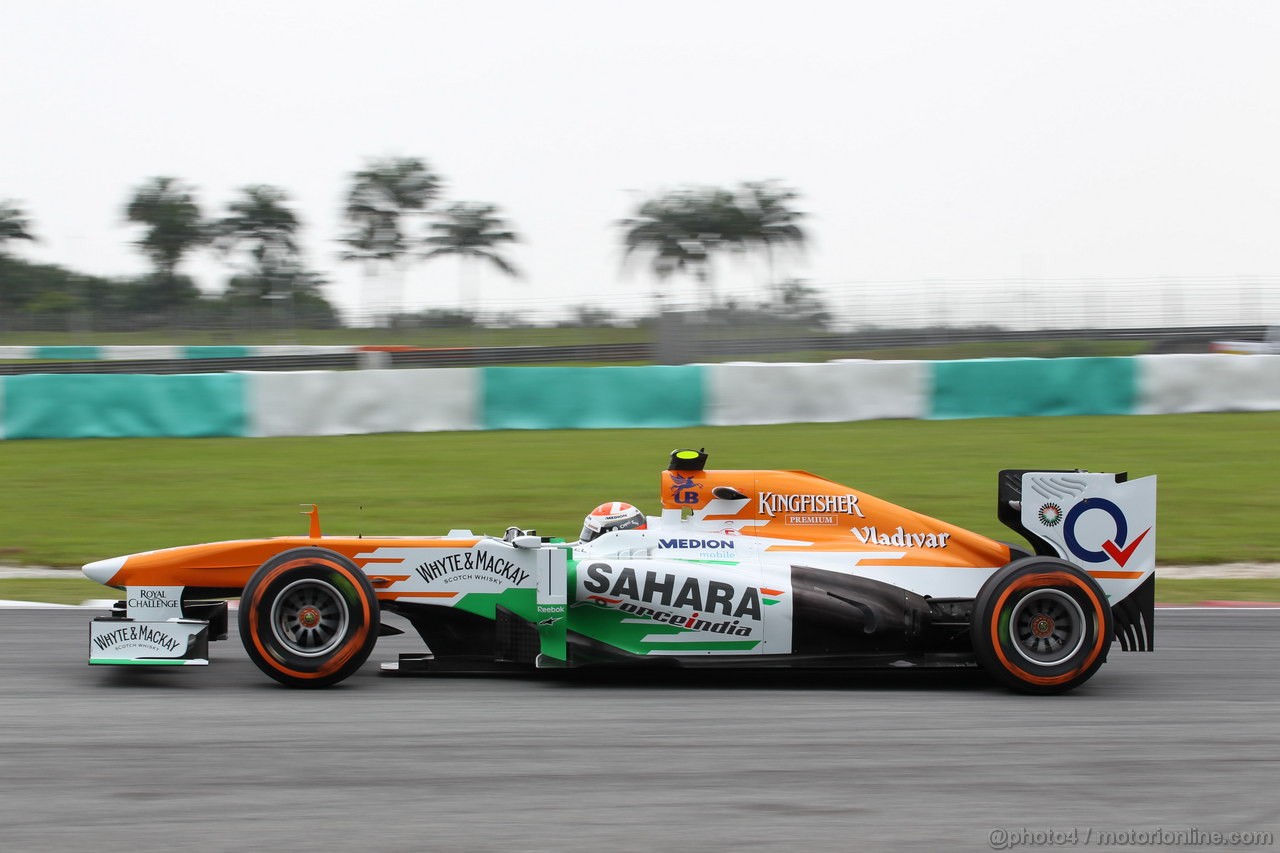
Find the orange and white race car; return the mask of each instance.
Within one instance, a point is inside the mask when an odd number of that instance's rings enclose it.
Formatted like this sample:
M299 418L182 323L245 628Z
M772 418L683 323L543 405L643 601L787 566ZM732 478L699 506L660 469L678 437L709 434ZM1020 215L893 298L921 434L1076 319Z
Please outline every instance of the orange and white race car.
M1115 638L1126 651L1153 648L1156 478L1079 471L1006 470L999 473L997 516L1026 539L1029 547L1000 542L803 471L707 470L705 451L678 450L661 476L662 512L567 543L513 527L500 537L455 530L443 536L367 537L322 535L314 506L308 536L218 542L141 553L90 563L82 569L89 578L125 592L110 616L92 621L89 663L100 665L207 665L209 642L227 637L229 599L239 598L238 634L250 658L264 673L289 686L316 687L336 683L361 668L381 634L401 632L379 619L384 611L402 615L417 630L428 650L382 665L385 671L528 669L657 662L688 667L982 667L1003 683L1023 692L1058 693L1077 687L1099 670Z

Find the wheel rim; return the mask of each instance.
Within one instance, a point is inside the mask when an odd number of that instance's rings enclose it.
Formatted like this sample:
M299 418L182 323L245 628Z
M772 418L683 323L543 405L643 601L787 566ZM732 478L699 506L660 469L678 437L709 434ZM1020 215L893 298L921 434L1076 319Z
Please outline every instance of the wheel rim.
M327 582L316 579L302 579L289 584L276 596L271 608L270 621L274 638L292 653L304 657L318 657L329 653L343 641L349 621L349 606L337 588Z
M1070 660L1085 643L1086 622L1083 610L1077 601L1064 591L1055 589L1040 589L1031 592L1021 598L1011 611L1009 624L1012 644L1019 655L1029 662L1038 666L1054 666Z

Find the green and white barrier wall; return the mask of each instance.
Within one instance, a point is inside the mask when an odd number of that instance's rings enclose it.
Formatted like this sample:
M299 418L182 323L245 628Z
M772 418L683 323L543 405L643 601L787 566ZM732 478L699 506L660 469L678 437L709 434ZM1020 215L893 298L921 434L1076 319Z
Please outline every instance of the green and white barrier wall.
M1116 415L1280 410L1280 355L1194 354L1124 358L1004 359L933 362L845 361L816 364L731 364L627 367L517 367L230 373L181 375L43 374L0 377L0 435L7 439L108 437L289 436L475 430L669 427L854 421L876 419L934 419L1058 415Z
M247 388L251 381L246 373L213 373L191 375L76 374L54 375L42 374L7 376L0 379L0 417L4 438L79 438L159 436L187 437L248 435Z

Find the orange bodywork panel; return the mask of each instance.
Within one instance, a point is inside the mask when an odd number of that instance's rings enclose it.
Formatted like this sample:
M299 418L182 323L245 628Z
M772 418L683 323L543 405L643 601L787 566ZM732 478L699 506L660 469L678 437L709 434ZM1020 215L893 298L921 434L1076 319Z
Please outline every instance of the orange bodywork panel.
M372 552L381 547L471 548L479 541L479 537L465 539L442 537L353 537L327 536L322 538L290 537L229 541L178 547L130 555L109 582L109 586L181 586L226 589L243 589L256 569L277 554L294 548L319 547L339 553L351 559L369 575L376 588L404 575L387 575L385 580L377 571L379 561L359 558L355 555Z
M726 527L741 535L795 541L794 545L781 543L770 546L767 552L892 552L895 556L883 562L864 556L859 566L897 565L974 567L1003 565L1011 559L1008 545L804 471L734 470L666 471L661 474L662 508L690 510L707 520L724 520ZM904 562L901 555L904 550L910 555Z

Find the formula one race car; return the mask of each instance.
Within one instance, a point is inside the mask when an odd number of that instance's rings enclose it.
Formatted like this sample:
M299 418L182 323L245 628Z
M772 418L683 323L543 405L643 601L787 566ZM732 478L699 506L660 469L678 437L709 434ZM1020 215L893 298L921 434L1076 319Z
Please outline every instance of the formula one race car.
M524 669L651 663L693 667L981 667L1016 691L1057 694L1082 684L1103 664L1114 637L1124 650L1151 650L1153 643L1156 478L1069 471L1000 471L997 517L1028 540L1030 548L1000 542L800 471L705 470L705 451L679 450L661 476L662 513L572 544L512 527L500 538L460 530L433 537L322 536L315 506L308 536L222 542L158 550L90 563L82 569L90 579L126 591L111 615L92 621L90 664L143 665L207 665L209 641L227 637L228 599L239 598L238 629L247 654L263 672L288 686L317 687L338 683L363 665L380 634L403 633L380 622L380 612L400 613L415 628L430 650L383 665L385 671Z

